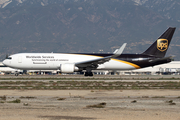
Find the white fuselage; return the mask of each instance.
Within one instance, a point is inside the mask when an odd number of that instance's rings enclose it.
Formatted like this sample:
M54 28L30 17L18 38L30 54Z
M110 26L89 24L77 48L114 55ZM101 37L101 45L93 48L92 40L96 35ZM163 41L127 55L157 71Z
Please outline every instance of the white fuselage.
M56 53L18 53L20 54L16 54L9 56L12 59L5 59L3 62L3 64L12 68L20 69L25 70L58 70L62 64L77 64L75 63L91 60L100 58L102 58L98 56L79 54L74 54ZM98 68L96 69L107 70L127 70L136 69L137 67L127 62L115 59L111 59L110 61L103 63L105 64L100 64Z

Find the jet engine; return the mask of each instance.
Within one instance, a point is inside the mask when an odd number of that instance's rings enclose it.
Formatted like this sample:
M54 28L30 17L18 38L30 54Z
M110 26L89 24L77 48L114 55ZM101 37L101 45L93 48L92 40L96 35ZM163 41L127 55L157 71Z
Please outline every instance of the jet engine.
M78 68L74 66L76 65L72 63L67 63L65 64L61 64L60 67L60 71L63 73L72 73L78 70Z

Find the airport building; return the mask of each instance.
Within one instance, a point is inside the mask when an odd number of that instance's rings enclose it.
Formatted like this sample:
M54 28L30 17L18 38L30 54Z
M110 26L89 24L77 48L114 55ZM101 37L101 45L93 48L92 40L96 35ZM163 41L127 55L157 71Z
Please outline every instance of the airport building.
M180 61L172 61L172 62L165 64L158 65L153 67L149 67L140 69L133 70L121 71L101 71L97 70L93 71L95 73L93 74L105 75L109 74L112 75L116 74L117 75L156 75L160 74L165 75L171 74L178 75L180 74ZM0 62L0 75L2 75L12 73L14 74L16 72L21 70L19 70L7 67L2 64L2 62ZM54 74L58 71L51 70L53 71L39 70L40 71L36 70L37 71L33 71L35 72L39 74L39 73L41 74L50 73L51 71L51 74ZM79 74L77 71L75 74ZM28 71L32 73L32 69L31 71Z

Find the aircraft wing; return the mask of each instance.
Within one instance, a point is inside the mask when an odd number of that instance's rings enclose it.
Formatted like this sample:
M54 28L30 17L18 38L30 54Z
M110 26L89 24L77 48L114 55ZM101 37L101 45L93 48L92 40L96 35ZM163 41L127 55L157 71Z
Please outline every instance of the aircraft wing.
M87 61L80 62L75 64L75 66L79 67L80 68L97 68L99 64L102 64L109 61L111 58L115 58L121 55L126 45L126 43L124 43L120 48L113 53L113 55L101 58L91 60Z

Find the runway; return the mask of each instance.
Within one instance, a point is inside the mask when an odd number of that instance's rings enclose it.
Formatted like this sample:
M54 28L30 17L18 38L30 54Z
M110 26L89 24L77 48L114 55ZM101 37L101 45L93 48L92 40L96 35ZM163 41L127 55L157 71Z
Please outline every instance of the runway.
M51 80L56 81L60 80L67 81L71 80L78 81L109 81L113 82L117 81L128 82L134 82L138 81L145 82L165 82L170 81L175 82L179 82L180 78L180 75L95 75L92 77L85 77L82 75L21 75L17 76L11 75L0 75L0 81L13 80L17 81L15 80L21 81L21 80L25 81L29 81L33 80L34 81Z

